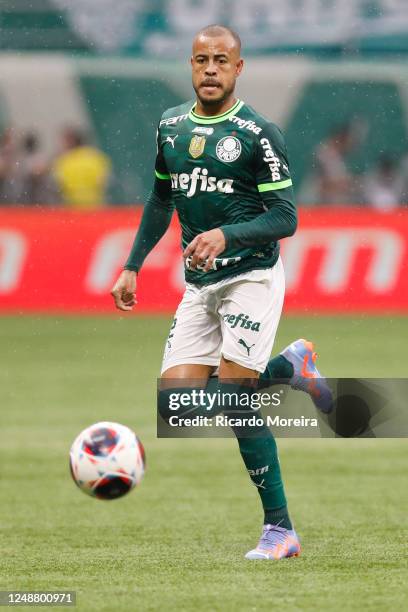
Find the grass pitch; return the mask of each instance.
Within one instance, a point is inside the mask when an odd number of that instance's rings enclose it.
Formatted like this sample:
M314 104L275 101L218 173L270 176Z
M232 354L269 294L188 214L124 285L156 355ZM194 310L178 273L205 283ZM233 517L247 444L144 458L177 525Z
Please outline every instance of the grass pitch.
M407 609L406 511L408 503L407 440L282 440L278 442L291 513L304 546L301 558L275 562L248 562L242 556L259 538L262 516L256 489L250 485L234 440L157 440L155 436L155 383L170 319L133 317L124 318L0 318L0 390L1 412L0 535L1 541L0 588L11 590L76 590L78 610L269 610L273 608L316 610L364 610ZM407 325L406 318L283 318L275 347L277 352L291 340L302 335L316 341L322 371L330 376L406 376L405 348ZM121 500L103 503L85 496L73 485L68 472L68 449L79 431L94 421L117 420L134 428L144 442L147 454L147 474L140 488Z

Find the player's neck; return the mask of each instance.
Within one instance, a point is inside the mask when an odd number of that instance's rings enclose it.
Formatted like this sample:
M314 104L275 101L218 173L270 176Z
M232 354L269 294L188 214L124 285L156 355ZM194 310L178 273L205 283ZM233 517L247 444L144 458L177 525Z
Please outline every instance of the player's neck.
M208 105L204 104L197 98L194 112L198 115L210 117L220 115L226 112L233 107L237 100L237 99L233 93L230 97L223 101L218 105Z

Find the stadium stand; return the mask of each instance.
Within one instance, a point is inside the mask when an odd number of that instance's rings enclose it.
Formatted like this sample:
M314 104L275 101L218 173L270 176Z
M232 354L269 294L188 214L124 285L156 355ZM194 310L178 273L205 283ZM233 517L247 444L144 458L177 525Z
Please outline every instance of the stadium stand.
M36 0L32 1L22 0L2 0L0 10L0 50L49 51L89 51L89 46L85 40L78 36L70 26L65 14L48 0Z
M243 99L274 120L285 131L299 202L316 203L316 150L340 124L354 123L357 143L343 160L358 184L351 197L357 203L364 198L363 176L372 172L381 156L399 159L407 154L408 87L406 80L408 41L408 14L402 1L345 0L340 4L299 0L297 13L289 4L276 15L267 0L257 0L251 12L244 0L231 0L232 12L223 13L218 3L207 3L205 15L198 3L188 0L137 2L122 0L3 0L0 6L0 50L8 51L0 56L0 132L10 125L20 132L39 132L48 159L56 154L57 133L67 124L85 129L100 148L112 159L114 180L110 188L109 201L127 205L145 199L149 190L155 150L154 133L163 109L174 106L192 95L187 61L191 35L203 21L221 19L239 29L243 36L247 68L240 79L238 92ZM27 99L32 101L29 107L21 102ZM404 173L408 165L404 162L401 167ZM47 99L47 112L42 101ZM281 55L283 50L293 55ZM103 10L92 10L97 5Z

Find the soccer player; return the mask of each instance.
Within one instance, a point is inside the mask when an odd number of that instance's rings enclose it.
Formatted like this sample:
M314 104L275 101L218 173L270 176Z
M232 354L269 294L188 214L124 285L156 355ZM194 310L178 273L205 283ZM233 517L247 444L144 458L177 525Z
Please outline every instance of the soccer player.
M331 393L316 369L312 343L302 340L294 342L275 358L269 361L284 299L284 275L278 240L295 234L297 220L286 148L280 129L234 95L236 80L243 68L239 35L228 28L213 24L201 30L194 39L191 61L193 85L197 99L165 111L159 124L154 188L145 206L140 227L124 270L112 290L116 306L125 312L135 305L136 276L145 258L167 230L175 207L181 224L185 266L186 291L177 310L165 349L162 367L162 380L201 380L214 384L211 376L218 371L218 389L229 391L231 380L288 379L293 387L308 392L319 409L328 412L331 408ZM264 525L258 546L245 556L249 559L277 559L299 555L300 544L288 513L275 440L265 424L257 436L251 436L241 427L235 431L243 460L253 483L257 486L264 510Z

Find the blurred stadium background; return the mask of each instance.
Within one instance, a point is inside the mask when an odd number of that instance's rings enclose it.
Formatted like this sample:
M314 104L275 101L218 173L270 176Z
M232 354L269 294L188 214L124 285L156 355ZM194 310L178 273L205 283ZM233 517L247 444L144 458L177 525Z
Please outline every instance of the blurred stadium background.
M305 559L270 573L238 560L258 536L256 490L251 493L232 441L155 441L155 386L164 340L183 286L177 221L147 260L139 279L138 308L127 318L115 313L108 293L129 249L152 180L156 126L164 109L192 97L188 59L192 35L203 25L220 21L238 30L243 41L246 66L238 87L239 96L279 124L286 136L300 211L300 225L296 236L282 245L287 278L287 300L275 350L299 336L311 337L317 344L323 371L330 376L404 377L407 373L405 358L408 323L408 6L406 0L252 0L2 0L0 7L0 384L4 503L0 510L0 529L5 536L1 588L77 588L82 609L111 609L114 594L117 609L133 609L136 596L142 608L268 609L274 596L289 609L310 608L403 608L402 569L403 541L389 535L404 522L405 441L281 441L281 457L297 527L305 541ZM114 506L97 506L75 491L67 476L66 457L70 441L85 426L102 419L116 420L134 427L147 446L148 474L142 489ZM194 533L189 559L178 528L161 526L165 516L182 516L188 533ZM300 591L287 593L282 585L295 581ZM381 507L382 525L371 517L375 506ZM378 562L379 541L388 550ZM206 535L199 536L197 524L206 525ZM194 474L197 468L203 470L199 486ZM161 589L153 582L160 571ZM103 541L95 540L95 526Z

